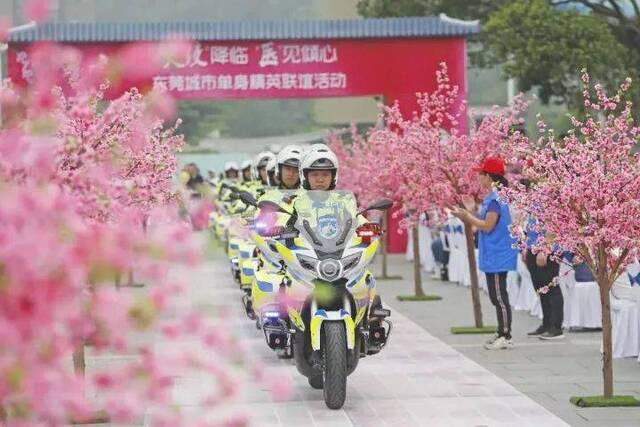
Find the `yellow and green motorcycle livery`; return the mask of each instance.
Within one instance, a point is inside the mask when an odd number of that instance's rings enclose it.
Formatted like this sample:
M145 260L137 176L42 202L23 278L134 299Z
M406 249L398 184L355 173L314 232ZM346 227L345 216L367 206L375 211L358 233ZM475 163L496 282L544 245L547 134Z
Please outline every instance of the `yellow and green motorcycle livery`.
M359 213L353 193L345 191L299 191L293 203L293 213L287 227L276 227L272 235L272 243L286 265L286 277L282 284L285 296L279 309L265 312L266 318L262 325L268 345L273 348L291 343L293 354L298 371L309 379L309 384L315 388L323 388L326 406L333 409L341 408L346 398L346 377L356 369L360 357L377 353L386 345L392 326L387 318L391 311L382 308L375 287L375 280L368 268L378 248L381 232L377 224L369 223L361 215L368 210L386 210L392 206L391 200L381 200Z
M239 186L231 187L230 199L226 206L227 218L224 222L225 230L225 237L224 239L227 243L227 255L230 261L231 270L234 278L239 284L241 289L250 289L253 278L253 272L256 256L255 244L251 241L250 227L255 214L255 207L247 204L240 200L239 195L242 192L249 192L252 196L256 197L264 192L263 188L258 186L251 182Z
M217 184L214 192L215 196L214 204L215 208L209 216L209 227L218 240L226 244L227 242L227 230L231 216L238 205L237 197L233 196L240 190L236 187L239 183L234 180L223 180Z
M286 272L286 266L275 244L282 237L278 231L273 234L273 230L283 230L292 217L293 211L293 201L296 196L297 190L290 190L270 189L258 201L259 211L253 223L253 230L252 237L257 249L258 260L255 264L254 275L249 296L249 304L255 318L257 327L262 328L265 324L268 329L264 329L268 344L269 328L273 322L271 314L275 311L279 311L282 304L283 285L287 279ZM279 335L270 346L275 350L279 357L286 358L292 357L292 351L291 342L282 343ZM284 320L286 316L286 310L278 317ZM281 327L289 329L285 321ZM245 309L250 310L245 303Z
M233 223L233 219L242 216L252 217L254 208L243 203L238 196L241 191L248 191L257 196L264 191L253 182L245 183L238 182L237 180L225 180L218 183L215 192L215 208L209 216L209 227L216 238L225 244L227 255L231 257L237 257L239 249L237 243L229 246L230 237L234 237L238 226Z

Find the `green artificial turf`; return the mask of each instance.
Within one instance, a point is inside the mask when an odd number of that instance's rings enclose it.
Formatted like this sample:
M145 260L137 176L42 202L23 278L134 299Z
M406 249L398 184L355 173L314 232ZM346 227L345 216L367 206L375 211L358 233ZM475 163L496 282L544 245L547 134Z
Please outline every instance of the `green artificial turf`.
M491 334L496 333L496 326L484 326L479 328L472 326L464 326L460 327L451 327L451 334Z
M400 301L433 301L442 300L442 297L437 295L426 295L422 296L406 295L401 295L396 297Z
M603 396L575 396L570 398L570 402L577 406L584 407L636 407L640 406L640 400L633 396L627 395L620 395L618 396L614 396L610 398L606 398Z

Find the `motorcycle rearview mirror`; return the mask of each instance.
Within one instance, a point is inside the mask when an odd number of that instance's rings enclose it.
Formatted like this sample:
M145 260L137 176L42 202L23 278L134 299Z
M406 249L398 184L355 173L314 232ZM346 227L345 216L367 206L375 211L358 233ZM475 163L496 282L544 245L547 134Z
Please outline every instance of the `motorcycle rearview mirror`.
M258 204L256 200L253 196L253 195L248 192L244 191L243 191L239 193L239 197L241 201L247 205L248 205L256 207L258 206Z
M387 210L393 206L393 201L389 199L381 199L368 206L368 207L358 212L358 216L372 210L378 210L382 211Z

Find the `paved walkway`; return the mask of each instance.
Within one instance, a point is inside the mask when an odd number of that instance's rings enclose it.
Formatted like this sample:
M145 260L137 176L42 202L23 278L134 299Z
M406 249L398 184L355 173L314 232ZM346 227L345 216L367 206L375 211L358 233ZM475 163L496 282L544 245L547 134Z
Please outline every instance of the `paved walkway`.
M252 425L261 426L422 426L541 426L561 426L566 424L543 407L486 369L435 337L400 313L393 311L394 330L389 344L381 354L361 360L358 370L348 378L347 402L342 410L333 411L326 408L321 391L310 389L305 378L299 375L291 361L278 360L273 352L268 349L261 334L244 315L240 303L240 292L229 275L227 265L221 254L197 269L188 272L191 303L200 305L212 311L221 304L230 304L233 328L247 340L251 349L269 365L291 379L295 390L287 402L273 402L268 390L246 390L240 405L233 409L245 410L255 417ZM197 380L178 382L175 392L177 403L184 405L193 404L202 385Z
M410 318L423 329L510 384L520 392L529 397L573 426L640 426L640 408L577 408L568 401L572 395L594 395L602 393L602 382L600 346L601 332L565 332L566 339L562 341L546 342L525 336L527 332L536 328L540 321L526 313L514 311L513 324L513 334L516 345L515 350L495 352L486 351L481 346L484 336L462 335L452 335L449 330L451 326L471 325L473 321L470 289L423 276L425 292L438 294L444 298L440 302L397 302L396 295L413 293L413 265L405 261L403 256L390 256L389 274L401 274L405 279L398 281L378 282L378 286L385 302L389 304L396 314L400 312ZM615 393L640 396L640 365L635 358L614 360ZM485 294L481 293L483 313L485 324L495 324L495 310Z

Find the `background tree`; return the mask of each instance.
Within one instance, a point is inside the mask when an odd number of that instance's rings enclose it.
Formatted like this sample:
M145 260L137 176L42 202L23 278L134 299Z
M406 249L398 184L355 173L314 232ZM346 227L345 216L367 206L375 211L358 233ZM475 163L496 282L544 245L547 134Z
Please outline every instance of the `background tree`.
M224 124L220 116L223 110L222 106L215 103L204 101L181 101L177 103L177 114L182 120L180 127L180 131L184 136L188 145L198 145L199 141L207 137L213 131L217 129L224 131Z
M358 5L358 12L367 17L432 15L443 13L456 18L467 19L480 19L483 32L473 41L479 45L470 47L470 56L473 64L481 67L503 65L504 78L518 78L519 90L537 89L544 104L555 101L565 103L572 109L581 109L579 81L575 77L584 66L589 69L593 77L610 86L624 76L635 76L640 63L640 8L637 0L625 1L553 0L478 0L474 1L454 0L361 0Z
M487 49L483 59L488 64L503 64L504 76L517 78L519 90L526 91L536 88L540 99L545 103L552 101L565 103L572 109L582 109L580 80L575 77L582 68L587 67L595 78L611 86L628 74L634 63L630 62L625 47L619 42L604 18L594 13L581 13L576 10L560 10L551 6L547 0L517 0L493 12L484 26L482 39Z
M359 0L357 7L358 13L364 17L387 17L420 16L435 15L443 13L455 18L472 20L479 19L484 22L489 14L503 5L510 2L507 0Z

